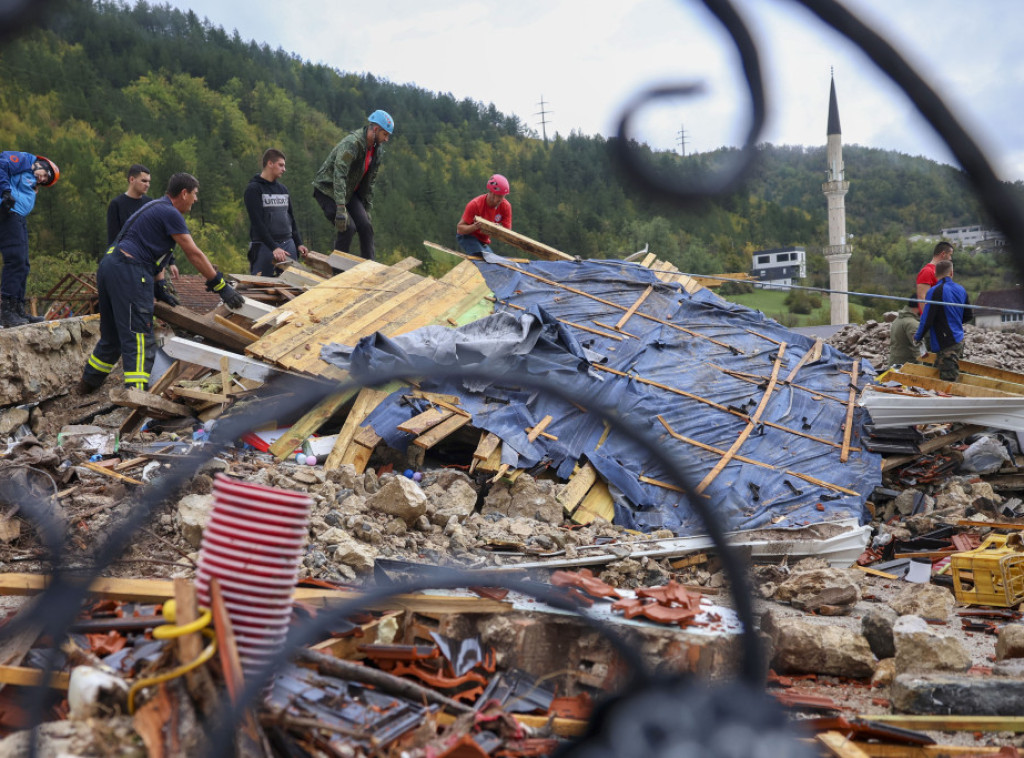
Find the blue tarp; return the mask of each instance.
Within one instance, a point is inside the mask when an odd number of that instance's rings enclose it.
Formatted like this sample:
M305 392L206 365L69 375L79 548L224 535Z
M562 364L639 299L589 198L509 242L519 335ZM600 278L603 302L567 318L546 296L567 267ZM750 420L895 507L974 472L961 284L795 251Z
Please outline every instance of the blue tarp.
M818 360L804 364L790 383L784 381L815 343L748 308L727 302L705 289L689 295L678 284L664 284L646 267L619 261L544 262L514 263L494 258L478 266L497 299L496 314L458 329L432 326L391 339L376 333L352 347L326 346L321 356L366 381L398 366L479 366L504 374L502 381L427 381L422 389L459 396L475 427L493 432L503 440L504 462L524 469L547 463L567 480L576 464L588 459L611 486L615 501L615 523L645 532L666 528L682 537L707 531L680 492L651 482L672 483L672 478L644 449L582 408L517 383L517 377L535 376L555 382L581 404L611 408L627 423L642 426L681 461L691 482L700 482L732 447L761 402L780 352L777 384L751 433L703 493L732 530L792 526L851 517L867 522L865 499L880 481L880 456L855 449L844 464L840 459L854 360L825 344ZM389 446L403 451L414 437L395 428L427 407L404 390L395 392L366 420ZM859 449L864 410L854 407L851 446ZM542 437L530 442L527 430L549 414L554 419ZM858 392L875 372L864 362L858 377ZM628 321L619 322L649 287L650 291Z

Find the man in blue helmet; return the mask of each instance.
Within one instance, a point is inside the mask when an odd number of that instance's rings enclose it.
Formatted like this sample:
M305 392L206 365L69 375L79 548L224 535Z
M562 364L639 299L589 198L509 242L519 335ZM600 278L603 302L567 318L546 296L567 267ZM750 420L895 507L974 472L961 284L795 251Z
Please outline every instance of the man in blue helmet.
M370 214L373 195L373 187L383 155L383 145L389 140L394 128L394 122L388 112L377 110L368 116L368 125L349 133L332 150L316 174L313 182L314 196L327 218L337 229L334 249L348 253L353 237L358 233L361 257L371 260L375 259L374 234Z

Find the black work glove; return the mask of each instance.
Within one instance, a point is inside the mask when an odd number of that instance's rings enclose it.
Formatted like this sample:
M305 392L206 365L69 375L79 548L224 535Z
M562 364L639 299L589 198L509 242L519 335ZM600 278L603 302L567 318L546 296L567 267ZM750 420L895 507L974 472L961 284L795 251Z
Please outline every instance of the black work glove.
M155 281L155 290L154 294L156 299L174 307L179 305L180 301L174 288L170 281L166 279L159 279Z
M0 200L0 212L5 216L11 212L15 204L15 200L9 190L3 192L2 196L2 200Z
M335 218L335 227L340 232L344 232L347 228L349 219L347 212L344 206L338 206Z
M209 291L216 292L227 306L232 309L236 309L241 308L244 304L244 299L232 286L227 283L222 274L218 270L213 278L207 280L206 287Z

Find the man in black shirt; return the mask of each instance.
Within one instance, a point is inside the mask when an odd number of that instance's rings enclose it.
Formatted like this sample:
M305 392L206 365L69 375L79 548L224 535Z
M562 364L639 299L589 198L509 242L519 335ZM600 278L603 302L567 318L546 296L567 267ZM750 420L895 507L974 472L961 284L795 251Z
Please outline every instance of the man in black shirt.
M127 190L110 201L107 212L107 245L112 245L124 224L132 214L152 199L147 193L151 182L151 175L149 169L140 164L133 164L129 169L127 174L128 186Z
M244 193L244 203L250 219L250 247L248 253L251 275L276 276L278 272L275 264L307 255L308 250L303 244L294 217L288 189L278 180L286 171L286 158L280 150L270 148L262 156L262 171L251 179Z

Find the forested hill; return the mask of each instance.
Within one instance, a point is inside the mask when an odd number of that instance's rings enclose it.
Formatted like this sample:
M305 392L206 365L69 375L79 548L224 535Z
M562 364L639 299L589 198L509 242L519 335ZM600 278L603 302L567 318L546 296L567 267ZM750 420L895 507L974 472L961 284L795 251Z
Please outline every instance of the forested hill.
M240 38L195 16L165 6L97 0L70 0L61 14L0 50L0 120L6 148L51 156L61 168L61 182L42 193L30 223L34 267L30 287L38 295L53 277L39 268L49 258L89 269L105 248L105 208L110 199L125 188L125 168L138 161L153 170L153 194L160 194L170 174L185 169L200 178L200 198L188 222L198 242L225 271L244 272L248 225L241 196L266 147L280 147L289 159L284 182L290 187L302 233L313 250L330 251L334 233L311 197L310 179L329 150L345 133L362 125L370 111L381 107L395 116L396 129L380 172L373 211L378 253L388 261L408 255L424 257L423 239L454 247L454 226L467 200L480 193L489 174L500 171L511 179L515 229L554 247L586 257L622 256L649 244L652 251L690 272L745 271L752 250L800 243L813 254L826 242L826 201L820 190L825 173L825 148L761 146L759 164L745 191L697 211L681 212L662 200L637 194L612 170L607 139L574 134L545 143L517 117L498 112L494 106L306 63L297 56ZM856 235L866 258L893 258L890 247L901 247L902 266L919 266L920 250L900 241L907 234L980 221L957 170L925 159L848 145L843 152L851 188L847 196L848 231ZM729 159L731 150L693 156L653 155L652 160L682 174L709 168ZM822 132L828 103L822 98Z

